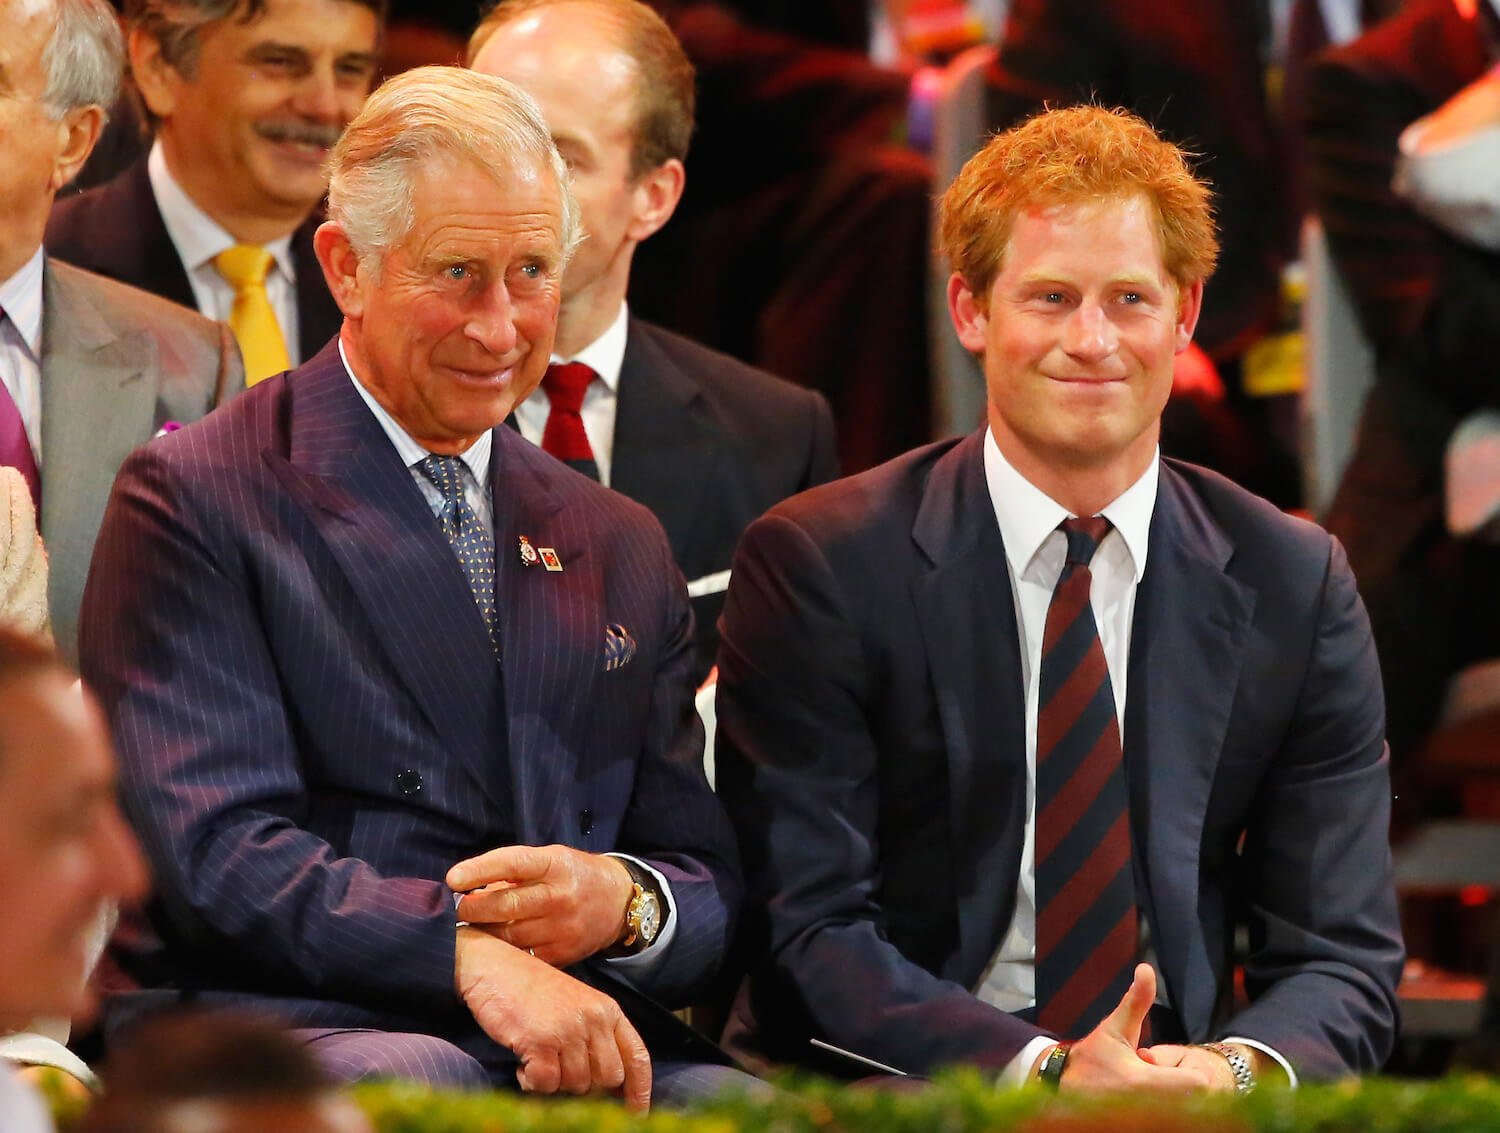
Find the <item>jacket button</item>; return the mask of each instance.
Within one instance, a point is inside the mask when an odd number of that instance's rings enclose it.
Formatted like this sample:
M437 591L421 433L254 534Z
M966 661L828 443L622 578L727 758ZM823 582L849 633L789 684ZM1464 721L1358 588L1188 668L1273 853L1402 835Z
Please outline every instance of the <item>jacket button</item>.
M399 772L396 777L396 785L403 795L410 797L420 792L423 787L423 779L420 773L413 769L407 769Z
M582 835L587 836L591 835L594 825L594 817L591 810L585 809L579 813L579 828Z

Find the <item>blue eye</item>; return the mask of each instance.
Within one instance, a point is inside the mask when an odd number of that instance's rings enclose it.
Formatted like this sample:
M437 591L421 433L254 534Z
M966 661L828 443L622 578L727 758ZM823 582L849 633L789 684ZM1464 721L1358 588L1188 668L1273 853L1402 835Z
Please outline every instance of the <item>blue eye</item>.
M444 270L449 278L455 281L461 281L468 278L468 270L466 266L461 264L454 264L449 266Z

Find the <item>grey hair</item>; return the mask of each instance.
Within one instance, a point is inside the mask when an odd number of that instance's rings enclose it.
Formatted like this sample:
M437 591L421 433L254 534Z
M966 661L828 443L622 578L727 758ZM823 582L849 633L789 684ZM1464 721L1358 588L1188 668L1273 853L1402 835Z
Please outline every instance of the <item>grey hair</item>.
M97 105L108 111L118 98L124 62L123 38L114 11L102 0L54 0L55 22L42 56L46 81L42 100L47 112L55 120L59 120L71 111Z
M404 72L383 84L372 94L335 147L330 162L328 217L340 225L358 257L383 254L407 236L414 219L412 182L416 170L447 158L469 161L498 180L520 170L550 168L561 195L563 257L570 258L581 237L580 219L567 170L536 103L520 88L502 79L450 66L426 66Z

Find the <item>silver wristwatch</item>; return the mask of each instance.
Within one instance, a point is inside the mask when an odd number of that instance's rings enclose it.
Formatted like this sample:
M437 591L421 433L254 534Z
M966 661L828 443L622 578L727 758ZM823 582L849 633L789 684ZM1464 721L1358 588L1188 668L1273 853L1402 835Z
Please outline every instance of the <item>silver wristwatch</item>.
M1218 1042L1196 1044L1201 1048L1213 1052L1224 1058L1229 1066L1235 1081L1236 1094L1243 1095L1253 1091L1256 1085L1256 1078L1248 1058L1241 1051L1230 1045Z

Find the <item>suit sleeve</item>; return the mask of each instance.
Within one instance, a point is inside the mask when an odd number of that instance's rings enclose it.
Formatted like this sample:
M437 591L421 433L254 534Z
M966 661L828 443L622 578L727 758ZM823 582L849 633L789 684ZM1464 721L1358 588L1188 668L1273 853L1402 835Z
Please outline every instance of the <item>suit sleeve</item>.
M1229 1022L1223 1032L1255 1039L1281 1052L1305 1078L1324 1079L1379 1070L1393 1047L1397 1015L1396 988L1404 958L1393 888L1389 844L1390 791L1381 684L1369 624L1340 544L1333 540L1318 613L1318 627L1290 728L1256 798L1247 828L1241 864L1251 941L1243 975L1252 1005Z
M1458 415L1500 403L1500 384L1494 377L1495 328L1500 325L1500 257L1449 237L1396 196L1391 187L1402 130L1435 107L1420 92L1338 52L1318 61L1309 71L1306 132L1312 196L1334 260L1354 299L1365 332L1381 353L1402 359L1404 371L1416 375Z
M835 428L830 406L822 394L812 393L812 413L811 436L807 475L799 490L803 490L834 480L839 474Z
M329 844L304 828L311 804L293 723L286 713L278 673L261 625L262 579L250 577L248 553L226 519L223 494L211 498L195 484L197 465L173 463L166 451L181 451L170 439L139 448L123 466L107 509L82 609L81 668L109 715L120 759L123 802L144 845L156 883L150 916L185 947L212 950L218 970L233 971L237 960L272 987L430 1012L458 999L454 989L454 901L440 881L382 875L362 861L338 855Z
M632 794L614 850L648 861L669 883L678 927L666 953L646 971L616 970L660 1002L674 1006L687 1003L706 986L725 959L743 896L739 857L724 809L707 782L703 766L704 727L696 712L691 668L693 663L693 619L682 580L664 536L658 536L653 576L666 591L662 629L663 637Z
M806 1041L813 1036L911 1073L924 1074L951 1063L970 1063L1000 1071L1041 1031L976 999L966 988L931 973L889 941L881 901L881 848L878 811L881 750L865 708L878 695L860 629L823 549L793 520L774 512L751 526L740 545L723 621L718 699L717 784L740 838L747 879L745 950L752 958L751 1006L775 1057L805 1061L814 1055Z

